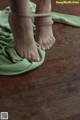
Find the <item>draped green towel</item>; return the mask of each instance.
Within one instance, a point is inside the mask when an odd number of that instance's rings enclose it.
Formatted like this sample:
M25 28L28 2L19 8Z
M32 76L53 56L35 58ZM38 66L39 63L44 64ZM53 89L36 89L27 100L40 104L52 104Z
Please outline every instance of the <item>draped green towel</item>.
M8 7L4 9L5 10L0 11L0 75L16 75L32 70L38 67L44 62L45 58L45 51L41 48L39 44L36 43L41 59L39 62L30 62L26 59L25 58L21 58L16 52L16 51L14 47L14 42L13 35L11 31L10 27L8 23L8 16L10 12L10 8ZM76 27L80 27L80 17L71 15L56 13L57 12L52 12L52 20L53 18L54 22L58 22L63 23L69 25L75 26ZM36 6L31 1L30 3L30 7L33 12L35 11ZM34 29L34 26L33 27Z

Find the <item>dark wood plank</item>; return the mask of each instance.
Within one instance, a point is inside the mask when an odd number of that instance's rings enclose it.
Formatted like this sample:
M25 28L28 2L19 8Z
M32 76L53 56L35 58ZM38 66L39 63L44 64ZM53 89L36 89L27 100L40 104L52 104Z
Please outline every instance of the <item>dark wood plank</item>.
M55 45L47 52L46 53L46 58L44 64L37 69L27 73L17 76L10 77L6 76L0 76L0 110L1 112L5 111L9 112L9 119L12 120L63 120L80 120L80 28L76 28L64 25L59 24L55 24L53 28L57 40ZM77 15L80 15L79 12L80 12L80 8L76 6L71 8L69 7L65 9L64 7L60 7L53 5L56 12L57 11L63 12L65 13L69 13ZM2 0L0 2L0 8L3 9L7 4L8 6L8 1Z

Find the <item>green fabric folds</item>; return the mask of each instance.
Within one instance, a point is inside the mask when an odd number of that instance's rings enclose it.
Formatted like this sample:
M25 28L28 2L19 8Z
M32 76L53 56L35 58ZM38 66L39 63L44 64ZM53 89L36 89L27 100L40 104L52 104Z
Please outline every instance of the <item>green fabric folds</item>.
M36 43L41 59L39 62L30 62L26 59L24 57L24 59L17 55L16 51L14 47L14 42L13 35L11 31L10 27L8 23L8 16L10 12L10 8L8 7L6 8L2 11L0 11L0 75L16 75L32 70L38 67L44 62L45 58L45 52L38 43ZM80 27L80 17L71 15L56 13L57 12L52 12L52 18L54 21L55 22L63 23L69 25L71 25L76 27ZM30 3L30 7L33 12L35 11L36 6L31 1ZM32 27L35 28L35 26Z

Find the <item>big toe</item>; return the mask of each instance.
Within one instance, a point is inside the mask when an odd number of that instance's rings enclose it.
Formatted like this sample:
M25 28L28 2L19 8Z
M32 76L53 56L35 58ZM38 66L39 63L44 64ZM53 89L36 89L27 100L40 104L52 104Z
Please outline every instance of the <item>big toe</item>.
M53 41L50 39L45 40L47 41L43 40L43 43L42 41L41 45L44 50L47 50L51 48L53 44Z
M28 54L27 59L31 62L36 62L40 61L40 57L38 53L33 51L32 52Z

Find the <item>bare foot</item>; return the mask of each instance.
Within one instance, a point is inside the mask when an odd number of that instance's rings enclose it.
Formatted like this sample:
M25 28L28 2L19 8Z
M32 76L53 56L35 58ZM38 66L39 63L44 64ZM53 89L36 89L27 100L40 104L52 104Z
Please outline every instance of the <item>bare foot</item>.
M37 24L36 28L36 32L35 36L36 40L41 46L44 50L47 50L52 47L52 46L55 42L55 38L53 34L52 27L52 25L48 25L38 26ZM36 13L39 13L37 14L42 13L49 13L51 10L51 1L49 0L41 0L37 7L37 9ZM36 18L36 22L37 20L41 22L41 21L43 18L46 22L46 17L42 18L38 17L40 18Z
M40 58L36 45L34 38L33 32L32 23L31 19L26 17L22 17L14 14L15 13L10 13L9 18L9 22L11 27L11 31L12 30L15 42L15 47L17 52L22 58L26 58L30 61L39 61L40 59Z
M35 38L36 40L41 46L44 50L47 50L52 47L52 46L55 42L55 37L53 35L52 29L52 25L48 26L43 26L37 27L36 32Z

